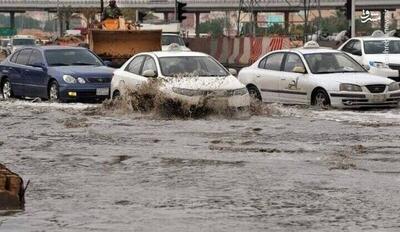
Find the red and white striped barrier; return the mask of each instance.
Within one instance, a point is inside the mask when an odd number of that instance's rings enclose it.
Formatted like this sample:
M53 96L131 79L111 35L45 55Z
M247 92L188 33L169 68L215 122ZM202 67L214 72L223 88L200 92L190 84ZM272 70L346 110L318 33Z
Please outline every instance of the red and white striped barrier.
M189 46L191 50L206 53L214 57L221 63L231 65L248 65L252 63L262 56L271 51L289 48L290 46L290 39L286 37L241 37L237 38L223 37L213 39L207 38L197 38L189 40Z

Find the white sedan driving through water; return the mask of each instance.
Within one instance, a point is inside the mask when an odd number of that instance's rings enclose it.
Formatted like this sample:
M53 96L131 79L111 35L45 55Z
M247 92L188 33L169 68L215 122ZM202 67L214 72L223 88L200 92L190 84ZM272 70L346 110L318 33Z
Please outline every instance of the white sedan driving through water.
M251 95L265 102L275 102L287 104L310 104L319 106L323 108L330 106L341 108L382 107L393 107L398 106L400 99L400 89L399 84L392 80L384 77L369 74L366 69L359 64L347 54L336 50L319 48L318 44L314 42L308 42L304 48L287 50L274 51L262 57L249 67L242 69L238 76L239 80L247 87Z
M245 86L234 77L234 70L229 71L213 58L205 54L196 52L176 51L164 51L158 52L140 53L129 60L119 69L114 72L114 76L111 85L111 98L126 94L127 90L136 88L150 80L160 80L160 91L173 98L177 98L193 105L204 103L204 101L211 102L222 103L230 108L243 110L248 108L250 104L250 96Z

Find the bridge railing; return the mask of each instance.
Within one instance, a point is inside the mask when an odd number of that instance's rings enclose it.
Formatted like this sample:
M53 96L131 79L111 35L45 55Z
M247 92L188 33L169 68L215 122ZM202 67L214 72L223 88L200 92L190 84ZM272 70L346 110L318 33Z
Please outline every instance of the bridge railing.
M30 9L28 8L37 9L55 8L58 6L70 6L74 8L90 8L94 7L98 8L100 4L98 0L20 0L0 0L0 10L8 8L21 8ZM155 8L169 7L173 7L175 3L175 0L118 0L118 4L122 7ZM233 9L239 6L239 0L184 0L188 5L188 7L211 8L215 7ZM303 0L259 0L255 6L255 8L260 7L266 8L267 7L293 7L300 8L304 2ZM400 6L400 0L359 0L355 3L359 6ZM335 7L344 6L345 0L321 0L321 7ZM312 6L316 8L316 1L311 1Z

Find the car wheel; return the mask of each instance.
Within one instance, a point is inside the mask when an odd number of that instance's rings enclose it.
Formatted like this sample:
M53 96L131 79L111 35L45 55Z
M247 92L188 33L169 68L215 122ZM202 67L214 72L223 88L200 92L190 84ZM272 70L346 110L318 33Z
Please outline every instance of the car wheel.
M257 87L252 85L247 87L249 93L252 98L257 100L261 101L262 99L261 95Z
M13 94L10 81L7 79L5 79L1 86L1 91L3 99L9 99L13 97Z
M328 95L326 91L322 89L318 89L314 96L314 98L312 104L322 109L327 109L330 105L330 100Z
M59 86L57 82L58 81L52 81L49 86L48 91L48 97L49 101L55 102L59 102L60 101L59 96Z
M113 93L112 98L114 100L119 97L121 96L120 91L119 90L115 90Z

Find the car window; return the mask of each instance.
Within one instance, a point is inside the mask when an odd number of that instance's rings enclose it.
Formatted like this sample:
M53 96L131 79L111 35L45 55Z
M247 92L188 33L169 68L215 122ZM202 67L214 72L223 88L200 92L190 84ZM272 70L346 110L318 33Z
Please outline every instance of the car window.
M185 44L182 38L178 35L162 35L162 41L161 41L163 46L169 45L173 43L179 44L181 46L185 46Z
M355 41L353 40L349 41L342 49L342 51L344 51L350 53L352 52L353 45Z
M356 40L353 45L353 53L357 53L355 52L360 53L361 53L361 42L358 40Z
M178 56L174 57L163 57L159 58L159 62L162 75L169 77L203 77L228 76L229 74L223 66L216 60L209 56Z
M266 61L265 66L264 68L270 70L280 71L281 70L282 60L284 56L284 53L275 53L268 56Z
M145 56L141 56L134 58L127 67L125 71L131 72L131 73L139 75L141 67L143 63Z
M35 40L33 39L13 39L12 41L12 45L15 46L24 46L35 45Z
M389 40L389 45L388 47L384 40L373 40L371 41L364 41L364 50L365 54L380 54L388 52L390 54L400 54L400 41L396 40Z
M38 64L42 64L44 63L43 60L42 54L37 50L33 50L29 60L28 65Z
M294 68L297 67L301 67L305 69L304 65L299 55L291 53L289 53L286 58L286 59L284 67L284 71L287 72L293 72Z
M157 69L156 64L153 58L148 56L145 61L143 65L142 72L142 76L143 74L143 72L147 70L152 70L156 72L157 72Z
M49 66L92 66L90 65L98 66L102 66L103 62L95 55L87 49L69 48L67 49L46 49L44 53L46 59Z
M327 52L325 53L315 53L305 54L304 57L307 62L310 69L312 73L317 74L342 73L349 72L365 72L365 69L358 63L348 55L344 53Z
M23 49L25 50L21 50L16 61L16 63L23 65L26 65L28 62L30 55L32 51L31 49Z
M264 69L267 58L266 56L265 58L263 58L260 62L258 66L258 68L260 68Z
M11 58L10 61L14 63L16 63L17 58L20 52L15 52Z

